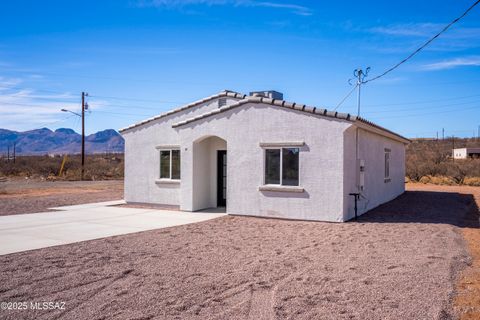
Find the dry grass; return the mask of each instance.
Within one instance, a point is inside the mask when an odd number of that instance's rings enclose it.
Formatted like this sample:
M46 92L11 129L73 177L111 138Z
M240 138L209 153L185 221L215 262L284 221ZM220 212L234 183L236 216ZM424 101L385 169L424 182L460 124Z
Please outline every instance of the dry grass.
M22 156L17 158L15 164L13 161L7 162L3 159L0 160L0 176L15 177L26 177L53 180L79 180L81 176L81 155L69 155L65 163L63 171L60 176L59 173L63 159L63 156L48 157L50 156ZM124 175L124 158L123 154L113 154L109 155L87 155L85 163L85 180L99 180L122 179Z
M461 185L480 186L480 159L453 160L451 156L453 147L458 148L480 146L480 141L473 139L457 139L433 140L417 139L407 146L406 155L406 174L408 181L444 185Z

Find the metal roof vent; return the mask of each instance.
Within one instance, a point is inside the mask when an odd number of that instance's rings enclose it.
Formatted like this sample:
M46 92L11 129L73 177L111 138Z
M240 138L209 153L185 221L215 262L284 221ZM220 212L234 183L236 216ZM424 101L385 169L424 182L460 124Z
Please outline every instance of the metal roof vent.
M265 97L278 100L283 100L283 93L278 92L273 90L269 90L265 91L256 91L250 92L250 96Z

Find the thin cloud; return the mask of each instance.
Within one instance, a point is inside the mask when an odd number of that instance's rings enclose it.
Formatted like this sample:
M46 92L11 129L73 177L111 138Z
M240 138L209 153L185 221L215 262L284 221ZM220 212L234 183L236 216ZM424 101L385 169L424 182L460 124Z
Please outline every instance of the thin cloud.
M378 36L382 36L391 41L390 37L396 37L396 46L392 48L396 51L400 51L413 43L417 44L431 37L436 34L445 27L446 23L407 23L405 24L395 24L383 26L379 26L362 30ZM460 51L480 47L478 40L480 37L480 28L476 27L460 27L456 26L442 35L437 41L426 49L430 51L449 52ZM383 47L383 50L388 48Z
M67 92L51 94L42 94L33 89L20 89L17 87L20 83L24 87L22 79L12 78L0 77L0 128L5 128L13 126L15 130L24 130L48 126L55 124L60 124L68 119L75 119L75 117L70 117L70 115L60 111L61 108L78 111L80 107L78 96ZM99 108L103 108L102 101L89 102L91 107Z
M443 70L451 69L459 67L472 66L480 66L480 57L463 57L461 58L456 58L435 63L427 64L422 66L422 69L430 71Z
M405 24L395 24L384 26L379 26L367 29L368 32L373 33L393 36L414 37L428 37L432 36L444 28L447 23L407 23ZM443 38L468 39L472 38L477 39L480 37L480 28L474 27L455 27L448 31L442 35Z
M213 6L228 5L240 7L258 7L287 10L297 15L305 16L309 16L313 14L313 12L310 8L292 3L281 3L264 1L246 0L138 0L132 4L136 7L144 8L146 7L169 8L169 9L176 8L180 8L193 5L202 5Z
M397 24L391 25L374 27L367 30L372 33L388 35L395 36L404 36L425 37L431 35L442 28L444 25L433 23L410 23L406 24Z

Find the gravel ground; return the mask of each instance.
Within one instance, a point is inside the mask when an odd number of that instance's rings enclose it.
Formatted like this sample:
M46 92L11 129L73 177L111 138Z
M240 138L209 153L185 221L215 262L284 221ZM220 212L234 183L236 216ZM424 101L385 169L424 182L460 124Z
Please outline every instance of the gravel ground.
M449 192L431 192L427 190L442 191L439 187L427 186L422 190L412 191L362 217L359 221L344 224L294 221L228 216L200 223L0 256L0 301L65 301L65 310L35 311L30 310L14 311L0 310L0 318L9 319L266 319L449 319L453 316L452 301L457 275L470 261L459 227L478 228L478 220L468 219L474 201L472 195Z
M123 180L99 181L40 181L21 179L17 179L4 182L0 182L0 215L6 215L30 213L48 211L48 208L61 206L123 199Z

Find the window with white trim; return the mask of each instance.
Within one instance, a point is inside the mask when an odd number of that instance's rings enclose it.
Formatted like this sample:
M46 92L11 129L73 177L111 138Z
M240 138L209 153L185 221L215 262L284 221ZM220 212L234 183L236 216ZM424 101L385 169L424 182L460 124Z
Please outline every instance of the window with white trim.
M390 180L390 160L391 150L385 148L384 159L384 178L385 182L389 182Z
M269 185L299 186L299 148L267 148L265 151L265 169L264 184Z
M171 149L169 150L160 150L160 179L180 180L180 149Z

